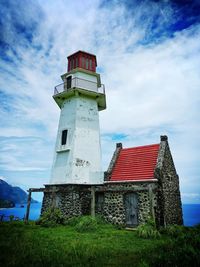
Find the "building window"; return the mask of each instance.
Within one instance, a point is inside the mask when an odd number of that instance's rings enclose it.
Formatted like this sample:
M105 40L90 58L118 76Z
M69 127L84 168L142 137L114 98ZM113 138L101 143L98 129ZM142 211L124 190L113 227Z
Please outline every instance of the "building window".
M101 213L103 212L104 204L104 193L98 192L95 194L95 204L96 208L95 208L97 213Z
M62 132L61 141L61 145L66 145L67 141L67 136L68 130L63 130Z

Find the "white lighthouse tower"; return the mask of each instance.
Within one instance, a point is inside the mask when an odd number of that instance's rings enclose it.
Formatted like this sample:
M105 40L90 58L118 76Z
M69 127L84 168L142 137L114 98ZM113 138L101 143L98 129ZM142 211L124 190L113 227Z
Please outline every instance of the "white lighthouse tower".
M101 84L100 75L96 71L97 64L95 55L81 51L80 51L68 56L68 72L61 76L63 83L55 87L53 99L61 109L56 142L50 184L98 184L103 183L103 173L101 170L101 154L100 141L99 118L98 112L106 108L105 90L103 85Z

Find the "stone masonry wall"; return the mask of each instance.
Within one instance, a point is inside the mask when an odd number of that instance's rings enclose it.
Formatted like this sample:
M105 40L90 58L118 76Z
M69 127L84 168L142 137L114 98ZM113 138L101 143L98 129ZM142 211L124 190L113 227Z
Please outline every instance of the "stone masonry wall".
M49 207L53 206L59 208L65 216L70 217L78 216L82 215L86 215L90 214L91 200L91 194L88 190L88 186L74 185L57 185L59 186L53 185L55 186L47 186L47 190L48 188L54 192L45 192L44 194L42 206L41 214L46 211Z
M183 224L182 213L182 209L180 193L179 184L179 178L176 171L170 150L166 136L161 140L160 149L160 153L158 162L157 167L155 172L155 176L158 180L158 211L157 218L159 218L159 225L163 225L176 224L180 225Z
M101 196L101 208L96 202L96 214L99 214L105 218L105 220L113 224L126 225L126 212L124 202L124 198L126 194L132 192L137 194L138 200L138 208L137 210L138 224L145 223L152 214L152 209L155 209L156 205L156 193L153 194L153 201L150 200L149 191L149 184L155 192L156 190L156 183L118 183L116 184L106 183L102 185L95 185L95 191L96 201L99 193ZM90 214L91 210L91 197L90 186L78 185L55 185L53 186L47 186L47 189L50 189L50 192L45 192L44 195L42 207L42 213L47 210L51 206L59 207L63 214L69 217L84 215Z
M126 212L124 202L125 195L128 193L136 193L138 197L138 208L137 210L138 224L145 223L150 216L153 216L152 211L156 206L156 193L153 194L152 207L151 209L151 203L149 193L149 185L150 183L154 191L156 191L156 184L147 182L143 183L137 183L131 182L129 183L108 183L101 186L96 187L96 195L99 192L103 192L104 196L104 201L100 213L97 206L96 212L103 215L104 218L109 222L114 224L118 224L125 225L126 223Z

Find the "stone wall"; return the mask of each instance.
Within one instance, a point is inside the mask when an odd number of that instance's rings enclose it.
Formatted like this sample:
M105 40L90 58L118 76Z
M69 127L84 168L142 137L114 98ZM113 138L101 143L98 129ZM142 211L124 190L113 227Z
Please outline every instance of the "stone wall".
M96 202L95 209L95 213L100 215L104 217L106 221L115 224L126 225L126 211L124 203L124 199L126 194L132 192L137 194L138 200L138 208L137 210L138 224L145 223L148 218L153 215L151 210L154 210L156 206L156 183L147 183L149 182L137 183L131 182L129 183L106 183L102 185L97 185L93 186L95 189L95 196ZM49 185L45 187L50 191L44 193L42 208L42 213L47 210L50 206L54 206L59 208L65 216L70 217L84 215L89 215L91 212L91 195L90 186L80 185ZM152 196L149 195L149 185L153 189L153 201L150 199Z
M109 180L115 165L119 156L120 152L122 148L122 143L117 143L116 146L116 148L114 152L111 160L107 171L105 172L104 173L104 180L107 181Z
M48 192L44 192L44 194L41 213L42 213L52 206L59 208L65 216L70 217L90 214L91 204L91 194L89 190L89 186L79 185L49 185L45 187L50 191Z
M96 212L101 214L102 214L105 219L109 222L116 224L126 225L126 213L124 201L125 197L127 193L136 193L138 198L138 208L137 210L138 224L145 223L150 216L154 216L154 212L152 212L156 207L156 187L157 187L156 183L150 182L145 182L141 183L135 182L128 183L108 183L103 185L96 188L96 195L99 192L104 192L104 202L100 211L98 211L98 205ZM149 194L149 186L151 186L153 190L153 194L151 197ZM149 198L152 197L152 200Z
M158 180L158 191L157 195L158 201L157 213L158 223L160 225L179 224L179 225L183 224L182 213L182 209L180 193L179 184L179 178L176 172L175 166L172 157L166 136L161 136L161 141L158 162L155 172L155 176Z

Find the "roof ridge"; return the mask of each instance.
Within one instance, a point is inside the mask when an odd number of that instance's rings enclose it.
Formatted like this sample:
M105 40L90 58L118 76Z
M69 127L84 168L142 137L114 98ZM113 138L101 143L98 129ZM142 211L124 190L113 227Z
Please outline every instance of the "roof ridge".
M121 151L126 150L134 149L141 148L150 147L157 146L161 145L159 143L155 144L145 145L139 146L128 148L122 148Z

